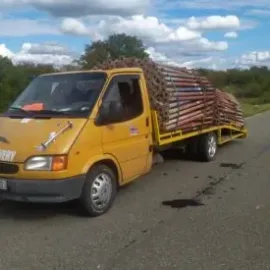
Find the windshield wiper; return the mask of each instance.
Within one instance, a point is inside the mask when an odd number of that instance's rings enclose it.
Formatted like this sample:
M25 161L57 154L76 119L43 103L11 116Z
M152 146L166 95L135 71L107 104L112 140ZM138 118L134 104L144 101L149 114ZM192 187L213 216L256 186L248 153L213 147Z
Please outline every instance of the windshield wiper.
M18 107L14 107L12 106L7 109L9 110L14 110L22 112L28 114L32 114L28 111L23 109L24 108Z
M47 110L39 110L41 111L36 111L33 113L38 114L45 114L60 115L68 115L72 114L68 111L63 111Z

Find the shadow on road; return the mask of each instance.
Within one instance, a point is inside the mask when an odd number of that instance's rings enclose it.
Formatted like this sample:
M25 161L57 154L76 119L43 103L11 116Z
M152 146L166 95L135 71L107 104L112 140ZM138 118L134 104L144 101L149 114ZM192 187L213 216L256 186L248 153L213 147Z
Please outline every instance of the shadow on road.
M161 153L163 157L165 162L176 160L174 161L180 161L185 162L192 161L196 162L189 157L181 150L179 149L169 149L171 150L167 150Z
M188 162L192 161L193 163L195 162L199 162L193 157L189 157L183 150L179 149L170 149L162 152L162 155L166 163L166 161L168 161L177 160L183 162ZM223 145L220 145L218 150L217 157L220 155L222 155L231 149L238 146L239 144L244 143L240 140L235 140Z
M44 204L24 203L5 201L0 202L0 219L29 220L36 220L47 219L62 215L67 216L82 217L86 217L82 211L79 207L78 202L75 201L61 204Z

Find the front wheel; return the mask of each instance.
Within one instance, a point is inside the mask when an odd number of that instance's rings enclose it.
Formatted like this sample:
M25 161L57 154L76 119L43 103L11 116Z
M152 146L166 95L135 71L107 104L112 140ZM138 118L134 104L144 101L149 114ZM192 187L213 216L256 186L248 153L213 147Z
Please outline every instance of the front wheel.
M211 132L200 137L199 141L199 145L198 149L199 159L204 162L209 162L215 159L218 147L217 138L217 137L216 133L212 132Z
M91 169L88 174L86 180L81 196L80 201L87 215L92 217L96 217L102 215L108 211L111 207L114 201L116 196L117 188L116 182L117 180L115 174L108 166L102 165L97 165Z

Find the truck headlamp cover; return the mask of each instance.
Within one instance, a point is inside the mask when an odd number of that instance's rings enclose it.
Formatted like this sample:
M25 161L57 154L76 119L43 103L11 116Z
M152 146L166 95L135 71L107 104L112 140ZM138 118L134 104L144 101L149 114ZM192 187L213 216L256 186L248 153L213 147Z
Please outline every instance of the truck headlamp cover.
M66 169L67 161L67 157L65 156L37 156L33 157L28 160L27 161L25 165L25 170L34 171L60 171Z

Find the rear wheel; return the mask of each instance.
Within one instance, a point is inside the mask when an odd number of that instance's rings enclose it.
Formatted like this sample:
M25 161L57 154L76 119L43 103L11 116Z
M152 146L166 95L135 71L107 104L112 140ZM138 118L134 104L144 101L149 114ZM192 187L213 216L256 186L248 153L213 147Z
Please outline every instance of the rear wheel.
M115 174L108 166L102 165L97 165L91 169L88 174L82 193L80 200L81 204L87 215L94 217L100 216L108 211L111 207L115 199L117 190L117 182Z
M212 132L201 136L199 140L198 151L198 155L200 160L205 162L209 162L215 159L217 151L218 145L217 141L217 137L216 133Z

